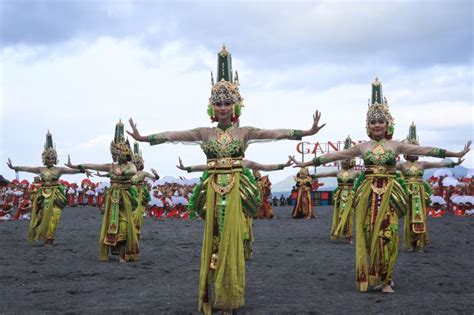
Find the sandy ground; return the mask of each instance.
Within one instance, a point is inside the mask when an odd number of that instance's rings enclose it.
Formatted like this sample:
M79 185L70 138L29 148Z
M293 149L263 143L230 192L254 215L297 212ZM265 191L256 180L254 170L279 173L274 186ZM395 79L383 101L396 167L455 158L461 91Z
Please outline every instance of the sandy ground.
M420 313L474 313L474 218L447 217L429 220L432 242L425 253L409 253L401 251L395 273L396 294L388 295L377 292L360 293L355 290L353 245L329 240L331 207L315 208L319 218L311 221L290 219L290 207L276 207L274 211L278 219L256 221L254 225L255 236L254 259L247 263L246 307L237 314L310 313ZM38 244L31 244L26 241L28 221L0 222L0 313L65 313L90 313L123 312L187 314L196 313L198 278L203 227L203 221L158 220L146 218L143 230L144 238L141 243L141 261L134 263L120 264L114 260L106 263L97 261L98 241L101 218L96 208L65 208L58 228L56 245L50 249Z

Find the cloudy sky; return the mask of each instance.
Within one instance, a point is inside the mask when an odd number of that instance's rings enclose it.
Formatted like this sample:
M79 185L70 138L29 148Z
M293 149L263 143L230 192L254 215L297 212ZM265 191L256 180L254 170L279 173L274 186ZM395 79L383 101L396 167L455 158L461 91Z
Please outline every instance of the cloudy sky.
M421 143L458 151L473 135L473 1L263 1L169 2L120 0L116 1L0 0L1 40L0 173L11 179L15 174L3 163L9 156L15 165L40 166L46 131L51 130L62 163L71 155L73 163L93 162L106 163L111 160L109 149L116 121L134 117L142 134L212 125L205 112L210 91L210 71L215 70L218 51L224 42L232 54L234 69L238 70L245 104L240 124L264 128L284 128L307 129L311 126L312 114L317 109L322 112L322 121L328 125L316 135L305 140L310 142L343 140L349 134L355 139L366 139L364 124L371 83L375 77L379 77L396 123L395 138L404 138L412 121L416 123ZM205 156L197 145L169 144L156 146L141 145L147 167L155 167L162 175L189 176L175 168L179 155L187 165L205 163ZM283 163L288 154L295 154L296 140L250 145L246 158L264 163ZM291 169L270 174L272 181L277 182L295 172ZM464 166L474 167L473 153L469 153Z

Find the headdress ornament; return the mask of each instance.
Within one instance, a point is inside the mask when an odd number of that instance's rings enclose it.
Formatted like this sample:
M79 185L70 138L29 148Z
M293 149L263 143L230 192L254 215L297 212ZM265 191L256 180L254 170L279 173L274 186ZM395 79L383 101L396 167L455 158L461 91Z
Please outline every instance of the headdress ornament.
M132 163L136 165L137 170L143 170L144 166L144 162L141 151L139 149L139 144L138 142L134 142L134 152L132 160Z
M303 175L308 175L309 173L309 172L307 168L308 167L302 167L298 173L298 174Z
M389 106L385 97L383 97L382 90L382 83L376 77L372 85L372 94L371 101L368 106L368 110L367 114L366 123L367 134L370 136L369 124L371 120L372 121L383 120L387 122L387 135L390 139L394 131L394 120L389 110Z
M349 134L345 140L344 145L344 150L350 149L352 146L352 141L350 136Z
M45 160L54 158L57 162L57 153L55 148L53 144L52 135L48 130L47 134L46 135L46 139L43 152L42 155L42 159L44 165L45 163L47 161Z
M348 135L345 140L344 145L344 150L347 150L351 148L352 146L352 140L350 136L351 135ZM355 165L356 161L354 158L350 160L350 165L353 166Z
M241 110L243 99L240 94L239 89L239 80L237 70L235 73L235 80L232 71L232 61L231 54L223 44L222 50L218 53L217 72L217 83L214 83L214 77L211 71L211 82L212 86L211 91L211 95L209 99L208 109L208 113L212 121L216 121L213 105L219 102L223 103L226 102L230 102L234 108L233 109L233 121L236 122L241 113Z
M407 143L415 145L419 145L419 143L416 132L416 126L413 121L409 128L409 133L406 140Z
M114 139L111 143L110 148L111 154L115 155L120 156L128 160L131 160L132 156L132 150L129 142L128 139L125 139L124 134L124 124L119 120L120 121L116 124L115 131Z

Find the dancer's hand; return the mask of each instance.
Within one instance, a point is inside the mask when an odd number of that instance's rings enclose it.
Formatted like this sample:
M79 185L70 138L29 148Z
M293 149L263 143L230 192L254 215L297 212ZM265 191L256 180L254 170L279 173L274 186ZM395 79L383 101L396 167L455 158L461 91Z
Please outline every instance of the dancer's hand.
M186 170L186 168L183 164L181 159L179 156L179 165L176 165L177 168L181 170Z
M157 180L160 178L159 174L157 172L154 168L151 168L151 171Z
M457 158L459 159L455 162L453 162L454 167L455 166L459 165L463 163L464 159L460 158Z
M9 157L7 163L6 161L7 166L11 169L15 169L15 167L13 166L11 161Z
M284 167L288 167L292 165L294 162L293 163L294 156L291 156L290 158L290 155L288 161L284 164L283 165Z
M318 111L316 111L314 115L313 113L313 124L311 128L307 131L303 131L303 136L308 136L316 134L319 130L323 128L326 124L324 124L320 126L318 126L321 115L322 114Z
M133 120L131 117L129 120L130 125L132 129L132 132L131 132L127 130L127 133L135 139L136 141L145 142L147 141L147 137L146 136L142 136L138 130L137 125Z
M458 157L461 158L470 151L471 140L470 139L466 145L465 145L463 150L458 153Z
M305 166L304 162L300 162L295 159L294 156L288 156L291 161L296 165L292 166L295 168L298 168L305 167Z

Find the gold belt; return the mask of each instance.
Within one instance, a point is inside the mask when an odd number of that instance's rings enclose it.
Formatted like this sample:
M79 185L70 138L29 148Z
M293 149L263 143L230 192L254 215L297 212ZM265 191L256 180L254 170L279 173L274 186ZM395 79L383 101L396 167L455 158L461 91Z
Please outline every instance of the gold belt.
M131 183L130 181L112 181L111 179L111 187L114 188L120 188L125 189L130 187Z
M54 187L59 187L59 183L57 182L43 182L41 187L49 187L47 188Z
M229 157L225 157L223 158L217 158L209 159L207 160L207 164L209 168L209 170L223 170L242 169L242 159L241 157L235 158Z
M396 175L396 171L395 167L389 167L381 165L368 165L367 167L366 165L365 174L368 175Z
M353 184L338 184L338 187L343 188L347 187L348 188L352 188L353 186Z
M407 177L406 180L407 183L422 183L423 181L422 177L420 177L416 176L418 177Z

